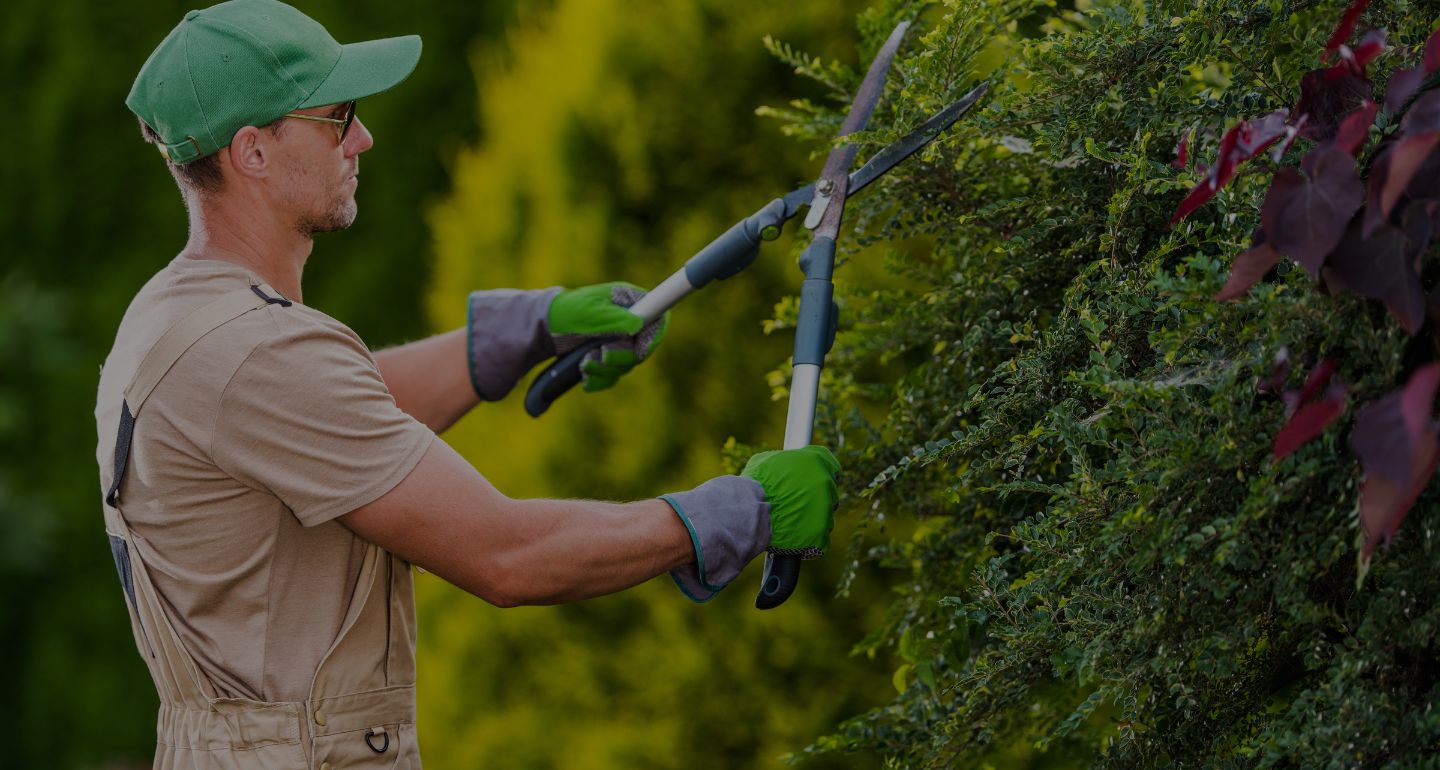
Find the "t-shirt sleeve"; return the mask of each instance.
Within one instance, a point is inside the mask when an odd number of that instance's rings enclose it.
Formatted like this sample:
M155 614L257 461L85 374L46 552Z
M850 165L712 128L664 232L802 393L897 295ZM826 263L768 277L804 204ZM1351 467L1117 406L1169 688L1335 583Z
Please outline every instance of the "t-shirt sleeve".
M276 495L306 527L317 525L378 499L398 484L417 465L435 437L433 431L397 407L369 353L358 340L339 329L318 325L286 330L258 345L229 381L220 399L210 440L211 457L217 466L244 484Z

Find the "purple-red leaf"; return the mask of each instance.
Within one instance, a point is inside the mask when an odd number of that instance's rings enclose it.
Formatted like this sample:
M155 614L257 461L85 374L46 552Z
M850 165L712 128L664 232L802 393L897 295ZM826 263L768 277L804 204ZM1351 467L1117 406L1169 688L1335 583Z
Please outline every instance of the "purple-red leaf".
M1407 483L1397 484L1382 476L1366 477L1362 483L1360 495L1360 520L1366 538L1361 557L1369 558L1377 546L1389 543L1399 526L1434 473L1437 461L1435 438L1431 436L1428 442L1416 453L1418 466L1412 477Z
M1401 129L1406 134L1416 134L1436 131L1440 131L1440 91L1432 91L1420 97L1413 103L1401 121Z
M1326 358L1311 372L1303 389L1298 393L1289 390L1284 394L1289 418L1275 438L1272 453L1273 458L1278 460L1292 453L1301 446L1314 438L1343 414L1346 404L1347 389L1343 381L1338 380L1327 389L1323 398L1315 397L1331 378L1336 368L1336 361Z
M1417 369L1401 393L1400 404L1400 412L1406 432L1413 442L1426 433L1435 431L1436 427L1432 419L1432 414L1436 390L1440 383L1440 364L1433 363Z
M1351 71L1347 65L1341 64L1333 67L1309 71L1302 77L1300 98L1293 111L1295 115L1305 118L1305 123L1299 125L1300 135L1314 141L1325 141L1332 138L1341 120L1362 106L1364 101L1373 97L1373 85L1368 79Z
M1286 406L1286 415L1287 419L1293 416L1301 406L1311 401L1320 388L1328 382L1336 367L1336 362L1332 359L1325 359L1312 371L1301 390L1283 390L1282 399ZM1343 383L1338 383L1338 387L1343 388Z
M1330 53L1335 51L1349 39L1360 16L1368 5L1369 0L1355 0L1345 11L1325 46L1325 52Z
M1431 418L1435 392L1440 383L1440 363L1431 363L1417 369L1403 388L1371 403L1358 414L1351 444L1361 461L1364 474L1360 502L1360 517L1366 540L1362 554L1367 557L1380 542L1389 540L1435 470L1437 457L1436 428Z
M1368 235L1389 218L1396 204L1440 140L1440 132L1432 132L1403 136L1376 159L1373 165L1368 194L1370 203L1365 218L1365 231ZM1423 186L1427 180L1417 180Z
M1320 434L1344 413L1346 403L1345 391L1342 385L1335 395L1303 406L1290 418L1275 438L1272 455L1275 460L1284 458Z
M1405 191L1405 196L1414 201L1420 201L1431 202L1440 201L1440 152L1432 151L1426 157L1412 177L1410 182Z
M1217 301L1229 301L1242 296L1270 270L1283 256L1268 243L1262 243L1237 256L1232 264L1232 271L1224 287L1214 298Z
M1233 178L1238 162L1236 149L1242 132L1247 125L1247 121L1242 121L1226 131L1221 140L1216 161L1211 167L1209 174L1213 187L1217 190L1225 185Z
M1198 184L1186 197L1177 208L1169 223L1172 226L1206 202L1213 198L1217 191L1212 178L1208 177Z
M1352 447L1364 466L1367 475L1378 474L1398 484L1409 480L1413 471L1415 450L1422 444L1426 434L1435 431L1429 420L1436 387L1440 384L1440 363L1431 363L1417 369L1404 387L1371 402L1359 412L1352 438Z
M1352 449L1360 460L1367 476L1382 476L1398 484L1407 482L1412 471L1414 448L1401 411L1403 389L1394 391L1367 404L1359 411L1351 438Z
M1435 151L1440 142L1440 91L1428 93L1414 101L1402 120L1400 137L1377 157L1372 165L1364 230L1368 234L1390 217L1392 211L1404 194L1412 198L1428 200L1440 197L1440 168Z
M1395 146L1393 142L1382 142L1370 165L1370 175L1367 187L1367 203L1362 214L1364 235L1368 235L1388 218L1382 203L1382 194L1388 183L1390 155Z
M1341 47L1342 58L1350 67L1352 72L1358 75L1364 76L1367 65L1385 51L1386 32L1383 28L1368 32L1353 48Z
M1424 80L1425 74L1421 66L1407 68L1399 68L1393 71L1387 86L1386 99L1386 111L1391 114L1396 114L1403 108L1405 103L1415 92Z
M1353 157L1336 147L1319 147L1308 156L1305 164L1309 179L1293 168L1283 168L1277 172L1262 204L1261 219L1269 241L1281 253L1301 263L1313 279L1317 277L1326 257L1344 235L1346 224L1364 200L1364 189L1360 182Z
M1324 359L1311 373L1302 389L1300 396L1301 403L1305 403L1316 397L1320 390L1330 379L1337 367L1337 362L1333 359Z
M1188 165L1189 149L1189 145L1194 132L1193 129L1191 131L1184 133L1178 143L1176 150L1176 158L1173 162L1173 166L1180 169L1184 169Z
M1270 157L1276 164L1280 163L1284 155L1297 137L1306 122L1306 116L1300 115L1293 124L1287 124L1285 135L1271 148Z
M1289 111L1281 109L1253 121L1242 121L1229 129L1222 137L1216 161L1210 169L1208 175L1191 191L1177 208L1170 221L1172 226L1209 200L1234 177L1239 164L1254 157L1287 133L1285 122Z
M1334 144L1355 158L1368 137L1369 128L1373 125L1379 109L1378 105L1374 102L1366 100L1360 108L1342 120L1337 129L1334 139Z
M1287 134L1286 122L1290 114L1287 109L1280 109L1252 121L1245 121L1239 124L1234 152L1236 164L1248 160L1256 156L1273 143Z
M1347 229L1341 242L1332 253L1327 263L1336 278L1349 290L1366 297L1381 300L1390 312L1411 335L1417 333L1424 321L1425 299L1416 268L1416 260L1428 244L1430 237L1430 221L1422 206L1411 205L1404 211L1400 228L1384 222L1366 237L1357 218Z

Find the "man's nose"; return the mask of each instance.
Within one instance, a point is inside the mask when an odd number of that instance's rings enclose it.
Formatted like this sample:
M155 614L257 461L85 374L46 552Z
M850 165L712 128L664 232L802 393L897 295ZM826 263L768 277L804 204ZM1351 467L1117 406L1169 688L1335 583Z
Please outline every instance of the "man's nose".
M346 135L344 145L346 157L352 157L368 150L373 147L374 141L373 136L364 125L360 118L356 115L349 130Z

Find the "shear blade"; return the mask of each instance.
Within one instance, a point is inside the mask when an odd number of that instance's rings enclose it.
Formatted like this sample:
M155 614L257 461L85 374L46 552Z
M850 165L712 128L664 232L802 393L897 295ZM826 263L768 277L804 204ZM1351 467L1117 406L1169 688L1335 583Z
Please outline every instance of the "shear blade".
M936 139L970 109L988 91L988 83L982 83L964 96L933 115L908 134L878 152L859 169L849 175L847 196L857 193ZM797 214L801 206L810 206L803 226L813 230L830 198L819 194L812 182L784 196L785 218L789 219Z
M830 195L822 193L817 191L809 204L809 209L803 225L806 229L813 230L819 223L831 199Z
M862 168L849 175L849 190L851 194L857 192L930 143L952 125L976 103L988 91L988 83L982 83L962 97L928 119L922 125L878 152Z

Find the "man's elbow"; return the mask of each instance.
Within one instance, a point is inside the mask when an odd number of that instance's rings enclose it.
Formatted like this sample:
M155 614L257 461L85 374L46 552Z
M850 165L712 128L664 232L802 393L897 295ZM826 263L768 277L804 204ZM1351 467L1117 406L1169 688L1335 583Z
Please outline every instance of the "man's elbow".
M505 609L523 606L531 606L544 603L533 591L533 581L524 579L523 570L505 566L502 559L494 559L488 567L479 574L474 575L460 587L491 605Z
M480 574L454 575L447 577L442 573L436 573L457 587L491 605L500 608L511 608L525 605L524 597L513 589L506 581L499 580L491 576Z
M518 598L492 593L489 595L480 596L481 599L495 607L502 609L508 609L523 606L528 606L526 602Z

